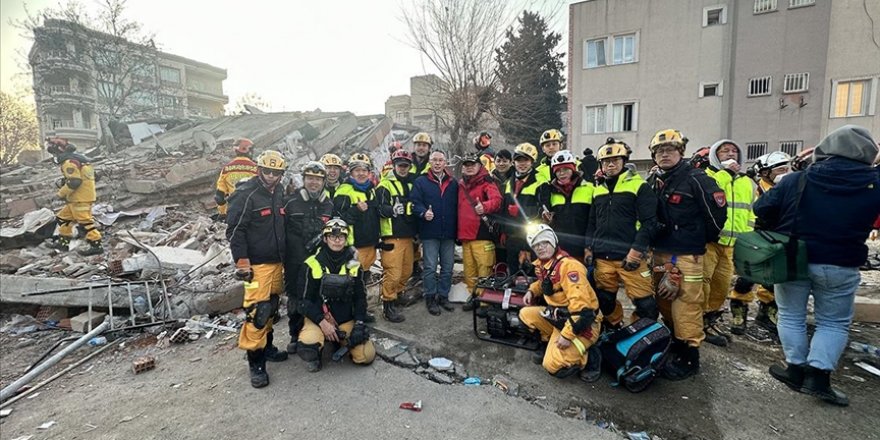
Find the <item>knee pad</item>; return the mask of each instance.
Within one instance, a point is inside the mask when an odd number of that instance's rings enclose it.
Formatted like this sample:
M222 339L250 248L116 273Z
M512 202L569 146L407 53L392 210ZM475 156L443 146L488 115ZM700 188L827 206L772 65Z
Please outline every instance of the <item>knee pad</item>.
M601 289L596 289L597 298L599 303L599 307L604 316L610 316L614 311L616 307L616 292L611 292Z
M280 296L278 295L270 295L270 300L259 302L252 306L252 311L249 315L250 319L249 321L258 329L263 329L268 324L269 320L274 318L279 306Z
M659 316L659 309L656 300L653 295L649 297L634 299L632 301L635 307L634 313L641 318L649 318L655 320L657 320Z
M301 342L297 342L297 353L303 361L310 362L315 361L320 359L321 355L321 348L320 344L305 344Z
M747 293L751 291L754 285L754 283L741 276L738 276L734 284L733 290L737 293L743 294Z

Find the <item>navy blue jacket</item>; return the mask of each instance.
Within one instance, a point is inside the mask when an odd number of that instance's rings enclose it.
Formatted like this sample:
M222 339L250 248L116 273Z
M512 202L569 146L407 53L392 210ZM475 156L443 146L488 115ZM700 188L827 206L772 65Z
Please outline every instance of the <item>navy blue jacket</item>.
M791 235L795 217L794 206L796 201L798 181L801 174L806 172L806 184L797 214L796 233L807 245L809 264L826 264L847 267L858 267L866 261L868 251L865 242L875 220L880 212L880 173L878 169L862 163L841 157L832 157L816 163L803 172L797 172L787 176L772 189L761 196L753 206L754 212L769 230Z
M429 170L427 173L418 177L415 181L409 198L413 204L414 215L419 219L419 239L423 240L438 239L455 239L457 232L458 182L446 172L441 184ZM430 206L435 216L432 221L425 221L424 216Z

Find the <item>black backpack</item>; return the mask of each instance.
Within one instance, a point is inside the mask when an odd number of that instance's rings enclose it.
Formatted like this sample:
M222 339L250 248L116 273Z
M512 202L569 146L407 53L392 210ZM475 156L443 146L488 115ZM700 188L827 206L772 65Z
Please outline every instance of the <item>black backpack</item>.
M600 337L599 346L602 353L604 367L612 374L616 381L612 386L622 385L628 390L635 393L644 390L660 372L672 339L672 333L666 326L652 319L643 318L614 332L605 333Z

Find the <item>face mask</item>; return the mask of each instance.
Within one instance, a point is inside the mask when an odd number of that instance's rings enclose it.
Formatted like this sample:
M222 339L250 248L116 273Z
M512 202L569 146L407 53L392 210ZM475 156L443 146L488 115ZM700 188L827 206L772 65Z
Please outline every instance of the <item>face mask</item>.
M778 184L782 179L782 178L786 176L786 174L782 174L777 176L773 179L774 184Z

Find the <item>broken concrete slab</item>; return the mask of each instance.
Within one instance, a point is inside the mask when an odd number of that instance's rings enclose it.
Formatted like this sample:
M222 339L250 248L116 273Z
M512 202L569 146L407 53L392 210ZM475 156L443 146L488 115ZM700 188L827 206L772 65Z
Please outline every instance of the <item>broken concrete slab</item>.
M0 256L0 273L5 273L10 274L14 273L23 266L27 264L29 260L27 260L19 256L6 253L1 255Z
M152 247L148 246L150 252L138 254L134 256L122 260L123 271L132 272L147 269L167 269L178 269L186 271L202 263L207 259L205 254L196 250L175 247L161 246Z
M55 278L14 275L3 275L0 284L0 303L13 303L71 307L87 307L90 302L89 286L92 286L91 301L93 307L108 308L108 284L82 282L77 280L62 278ZM112 303L114 308L129 309L128 288L124 285L114 285L109 287L112 293ZM133 295L145 295L146 291L143 284L134 281L130 286ZM150 285L151 299L158 300L161 288L154 283ZM23 296L22 294L30 294L35 292L53 292L53 293Z
M56 227L55 214L50 210L46 208L42 209L25 214L22 219L22 224L17 227L8 227L0 228L0 248L7 249L14 249L37 244L50 236Z
M88 332L102 323L106 315L105 313L93 311L90 312L86 311L70 319L70 324L73 331L84 333Z
M30 198L25 199L13 200L0 204L0 218L12 218L21 216L29 212L37 211L38 207L34 199Z

